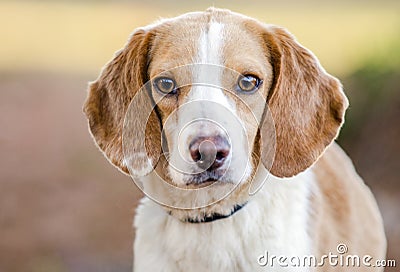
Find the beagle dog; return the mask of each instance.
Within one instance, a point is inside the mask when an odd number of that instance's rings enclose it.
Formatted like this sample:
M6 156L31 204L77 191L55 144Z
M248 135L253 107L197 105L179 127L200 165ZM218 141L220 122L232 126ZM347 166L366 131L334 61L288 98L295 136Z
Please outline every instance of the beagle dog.
M382 271L373 261L385 258L386 242L382 219L373 195L356 172L350 159L334 141L343 122L348 102L339 81L324 70L311 52L299 44L289 32L282 28L261 23L254 19L223 9L210 8L203 12L188 13L172 19L165 19L148 26L136 29L126 44L103 69L97 80L91 83L84 107L92 136L99 148L113 165L133 178L146 195L138 208L134 223L135 233L133 271ZM358 257L360 263L348 263Z

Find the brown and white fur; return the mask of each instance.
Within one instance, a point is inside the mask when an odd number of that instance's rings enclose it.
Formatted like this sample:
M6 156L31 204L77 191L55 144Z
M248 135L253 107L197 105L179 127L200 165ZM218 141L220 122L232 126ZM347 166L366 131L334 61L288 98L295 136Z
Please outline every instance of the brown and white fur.
M291 268L259 266L257 258L266 251L275 255L295 256L314 255L318 257L330 252L336 253L337 244L347 244L349 254L371 255L375 260L385 258L386 243L381 216L371 192L356 172L349 158L334 141L342 124L348 103L338 80L325 72L314 55L302 46L283 28L264 24L242 15L225 10L211 8L203 12L188 13L173 19L166 19L135 31L124 48L105 66L97 80L91 84L84 110L89 120L90 130L98 146L113 165L141 182L145 192L160 199L144 198L138 208L135 220L136 236L134 247L134 271L312 271L379 271L379 268L354 268L335 266ZM221 123L231 139L231 148L221 167L225 173L210 181L194 180L190 173L199 169L181 162L179 156L190 162L189 143L200 136L210 139L223 133L220 127L201 121L185 130L185 124L198 117L212 119ZM139 89L160 74L172 79L181 86L175 95L163 96L152 87L139 99L132 102ZM262 83L255 93L245 94L191 82L211 83L217 86L235 86L237 78L233 76L235 72L242 75L251 74L261 79ZM133 131L146 130L146 142L138 133L130 145L132 153L127 157L123 149L124 118L133 106L136 121L133 125ZM226 218L210 222L194 224L187 222L188 218L199 221L214 214L229 215L236 205L244 205L240 210ZM162 136L169 152L168 161L161 150ZM250 187L265 182L256 194L249 193ZM211 102L222 107L210 107L202 102ZM177 165L185 170L183 174L170 165ZM227 190L233 191L223 199L220 195ZM189 191L170 190L169 185ZM181 106L193 102L199 102L190 107ZM147 108L157 102L153 110ZM275 151L271 157L271 144ZM212 67L223 67L212 71Z

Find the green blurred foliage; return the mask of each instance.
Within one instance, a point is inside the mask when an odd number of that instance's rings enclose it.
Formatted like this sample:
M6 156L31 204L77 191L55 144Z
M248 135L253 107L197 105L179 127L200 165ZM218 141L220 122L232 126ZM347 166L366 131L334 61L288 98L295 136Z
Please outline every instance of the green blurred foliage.
M342 79L345 91L350 101L350 105L346 117L346 122L341 132L340 139L348 138L347 141L355 140L361 128L371 121L372 116L377 116L381 115L391 107L399 107L400 105L397 104L400 97L400 36L392 42L388 44L386 50L377 53L365 58L364 63L354 72ZM393 120L395 125L399 126L399 121Z

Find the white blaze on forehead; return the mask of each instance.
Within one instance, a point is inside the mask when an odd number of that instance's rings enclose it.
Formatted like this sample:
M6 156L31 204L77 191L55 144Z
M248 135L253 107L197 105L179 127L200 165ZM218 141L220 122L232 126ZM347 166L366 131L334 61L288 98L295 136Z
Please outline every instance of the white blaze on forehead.
M223 40L223 36L224 26L220 23L212 22L207 29L202 32L200 38L199 49L198 62L202 63L213 64L221 65L221 57Z
M212 101L220 104L226 107L232 107L228 101L226 96L221 89L222 85L223 63L222 59L223 49L224 25L216 22L211 22L208 26L208 28L202 31L199 38L197 62L198 63L193 70L193 81L194 85L186 101L203 100Z

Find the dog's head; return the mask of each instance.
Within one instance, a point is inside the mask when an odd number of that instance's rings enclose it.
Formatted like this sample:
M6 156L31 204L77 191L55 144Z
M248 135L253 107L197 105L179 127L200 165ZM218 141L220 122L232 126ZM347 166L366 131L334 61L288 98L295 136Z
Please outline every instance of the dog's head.
M274 175L280 177L291 177L303 171L312 165L336 136L341 125L348 102L342 91L339 81L325 72L313 54L302 46L284 29L258 22L250 18L231 12L212 8L204 12L192 13L163 21L135 31L124 48L105 66L98 79L90 85L89 95L84 107L94 139L107 158L122 171L137 176L146 176L155 168L159 175L169 183L180 188L198 188L212 183L221 186L248 184L254 175L260 162Z

